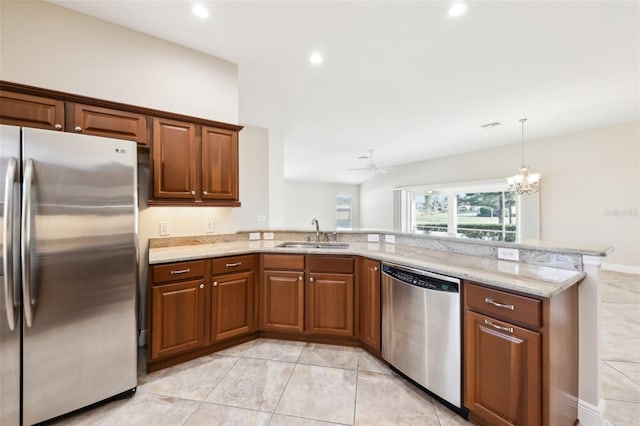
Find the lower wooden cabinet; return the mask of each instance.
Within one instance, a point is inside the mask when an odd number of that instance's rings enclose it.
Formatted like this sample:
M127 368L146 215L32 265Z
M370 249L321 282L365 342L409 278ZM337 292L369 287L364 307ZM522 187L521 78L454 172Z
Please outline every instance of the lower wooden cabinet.
M178 354L204 346L205 338L204 332L205 308L205 293L203 279L159 285L152 287L151 358L155 359Z
M262 312L261 329L268 331L300 334L304 332L304 271L264 271L262 278Z
M311 273L307 282L307 333L318 334L349 337L354 336L354 279L353 274Z
M357 301L359 321L358 336L361 342L376 352L380 352L381 348L381 322L380 283L380 262L373 260L361 258L359 262L359 267Z
M213 277L211 296L211 341L215 342L249 333L254 331L254 271L248 271Z
M492 425L539 425L541 418L541 342L540 333L532 331L483 315L467 311L465 317L466 394L465 399L468 408L478 417Z
M538 298L521 295L465 281L463 289L465 306L464 323L464 406L469 409L471 420L477 424L491 426L515 425L530 426L573 426L577 420L578 380L578 287L573 286L550 298Z

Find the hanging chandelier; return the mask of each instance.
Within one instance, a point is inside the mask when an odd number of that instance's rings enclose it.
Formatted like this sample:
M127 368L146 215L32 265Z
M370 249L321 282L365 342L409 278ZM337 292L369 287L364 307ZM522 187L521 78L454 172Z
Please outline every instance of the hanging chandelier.
M522 127L522 146L521 150L522 158L521 166L517 175L507 178L510 191L514 191L519 194L532 194L538 192L540 188L539 184L540 174L536 173L529 173L529 166L525 165L524 160L524 123L528 118L523 118L519 120Z

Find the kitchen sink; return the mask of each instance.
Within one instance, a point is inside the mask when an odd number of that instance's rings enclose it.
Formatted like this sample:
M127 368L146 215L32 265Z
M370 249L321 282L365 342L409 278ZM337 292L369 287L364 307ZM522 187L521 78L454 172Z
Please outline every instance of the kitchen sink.
M345 249L349 248L349 243L325 242L316 243L314 242L286 242L276 246L282 248L296 248L307 249L311 248L324 249Z

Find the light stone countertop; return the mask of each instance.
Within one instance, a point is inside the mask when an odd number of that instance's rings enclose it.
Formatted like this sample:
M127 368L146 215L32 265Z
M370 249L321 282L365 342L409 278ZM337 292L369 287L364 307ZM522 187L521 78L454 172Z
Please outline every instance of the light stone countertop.
M212 244L187 245L149 249L149 264L154 264L255 253L354 255L361 256L444 274L536 296L551 297L579 282L587 275L583 272L522 263L413 247L389 244L351 242L348 249L317 249L277 248L283 241L260 241L240 241Z

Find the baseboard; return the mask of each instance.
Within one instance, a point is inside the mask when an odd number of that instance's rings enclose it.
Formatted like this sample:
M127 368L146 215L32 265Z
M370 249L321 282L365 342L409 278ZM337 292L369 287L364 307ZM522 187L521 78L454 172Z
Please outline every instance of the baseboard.
M619 272L631 274L640 275L640 266L636 266L620 264L608 263L604 262L601 267L603 271L604 270Z
M602 426L604 423L605 399L601 399L599 405L595 406L580 399L578 403L578 416L581 426Z
M139 334L138 343L139 347L146 346L147 342L147 330L146 329L140 330Z

